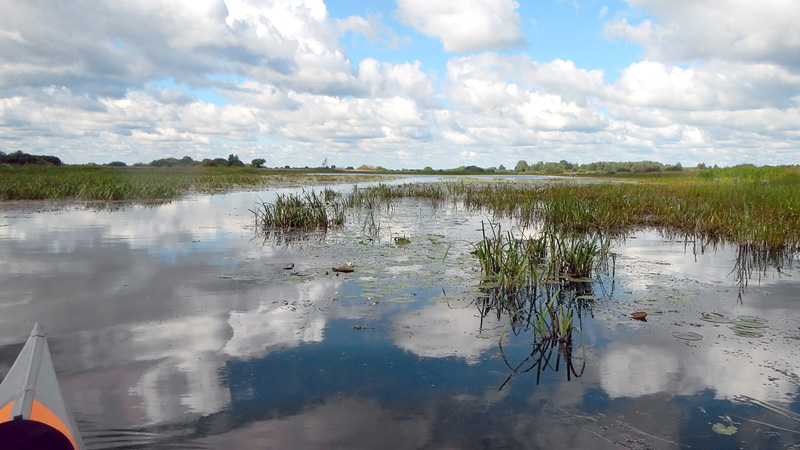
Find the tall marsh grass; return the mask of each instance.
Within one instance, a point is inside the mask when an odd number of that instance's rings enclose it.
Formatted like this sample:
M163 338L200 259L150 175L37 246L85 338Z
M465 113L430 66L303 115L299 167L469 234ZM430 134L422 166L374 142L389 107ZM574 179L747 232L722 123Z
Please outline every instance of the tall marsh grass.
M273 203L262 202L259 208L250 211L254 214L258 226L265 230L276 229L326 229L343 225L345 221L345 203L341 194L331 189L325 189L318 194L314 191L297 193L278 194Z
M189 193L212 193L243 189L259 189L267 186L329 184L335 175L322 175L240 167L173 167L169 168L139 167L73 166L15 166L0 164L0 200L56 200L99 201L171 199ZM357 180L372 180L371 176L346 177L348 183Z
M463 202L468 207L485 210L497 216L514 218L522 222L575 233L599 232L617 234L648 228L669 231L721 241L772 248L797 248L800 243L800 184L765 183L761 181L718 182L686 178L671 179L661 182L652 181L644 183L610 182L591 184L554 183L546 188L515 183L454 183L448 187L449 198Z
M251 186L257 186L265 183L267 172L243 168L157 168L84 166L20 167L0 165L0 200L100 200L104 201L166 199L192 192L213 192Z

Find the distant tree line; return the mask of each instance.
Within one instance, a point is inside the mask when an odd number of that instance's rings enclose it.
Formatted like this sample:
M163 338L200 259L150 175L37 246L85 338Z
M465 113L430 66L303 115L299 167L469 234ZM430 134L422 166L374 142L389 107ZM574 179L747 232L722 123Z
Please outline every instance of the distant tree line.
M621 173L646 173L670 171L682 171L684 167L679 163L672 165L666 165L658 162L650 161L639 161L617 162L603 161L584 164L571 163L565 160L557 162L546 162L540 161L534 164L530 165L524 160L520 160L515 167L514 172L527 172L549 174L555 174L569 172L598 172L610 174ZM700 163L704 169L705 164Z
M62 165L62 161L58 157L46 155L33 155L19 151L8 154L0 151L0 164L25 165L25 164L44 165Z
M684 169L680 163L670 165L652 161L630 161L624 162L602 161L585 164L572 163L565 160L554 162L541 161L531 164L521 159L511 171L501 164L496 167L483 168L475 165L463 166L450 169L439 169L435 171L429 165L420 170L424 173L483 174L504 173L561 174L575 172L585 172L610 174L623 173L647 173L680 171ZM231 154L226 158L204 159L198 162L189 156L178 158L170 157L153 160L149 164L141 163L134 164L134 166L169 167L195 166L214 167L242 167L246 165L236 154ZM62 165L61 159L54 156L28 154L21 151L8 154L0 151L0 164L22 165L27 164L50 165ZM361 165L355 170L385 172L420 172L419 169L403 169L399 171L388 170L381 166ZM257 168L263 168L266 161L263 157L252 160L250 166ZM317 170L336 170L336 165L328 165L326 157ZM122 167L127 165L123 161L112 161L106 165ZM697 169L706 169L706 164L699 163ZM344 170L354 170L351 165ZM303 169L310 169L307 165Z
M242 167L246 165L239 159L238 155L230 154L228 158L203 159L202 161L195 161L189 155L179 159L172 157L157 159L150 162L148 166L157 167L169 167L192 166L217 167ZM265 161L261 159L254 160L254 167L260 167ZM257 166L256 162L261 162Z

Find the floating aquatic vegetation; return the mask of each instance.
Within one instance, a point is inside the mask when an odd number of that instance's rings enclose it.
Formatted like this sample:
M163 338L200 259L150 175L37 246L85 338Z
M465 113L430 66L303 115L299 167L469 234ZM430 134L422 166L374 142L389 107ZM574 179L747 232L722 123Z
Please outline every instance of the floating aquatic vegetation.
M735 320L718 313L701 313L701 320L718 324L729 324L731 329L735 335L742 337L757 338L763 337L766 327L768 329L767 320L756 316L750 316L746 315L738 316Z
M718 434L723 435L732 435L737 433L738 429L730 417L726 415L718 417L723 421L712 425L712 431Z
M646 321L647 313L648 312L640 311L636 311L631 314L631 317L636 320Z
M634 300L634 303L642 305L646 305L647 306L656 304L656 300L651 298L638 298Z
M411 241L410 239L404 236L400 237L395 237L394 239L395 245L402 246L408 245L412 242Z
M721 423L715 423L712 427L712 431L718 434L723 435L732 435L737 433L738 429L735 425L728 425Z
M756 316L738 316L736 320L731 323L731 328L736 336L755 338L763 337L765 331L768 327L767 320Z
M701 313L701 320L708 322L720 324L729 324L733 322L733 320L728 318L721 314L717 313L707 313L703 312L705 313Z
M672 331L672 336L678 339L689 341L698 341L704 339L703 335L693 332L686 332Z

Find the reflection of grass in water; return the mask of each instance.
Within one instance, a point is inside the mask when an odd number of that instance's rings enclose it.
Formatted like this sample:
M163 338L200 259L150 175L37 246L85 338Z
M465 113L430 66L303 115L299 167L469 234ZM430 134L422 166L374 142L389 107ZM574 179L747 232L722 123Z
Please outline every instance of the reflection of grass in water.
M543 289L526 296L526 301L522 304L518 299L514 303L522 307L509 313L508 324L500 338L499 347L505 363L511 372L500 388L501 389L516 375L536 370L538 384L542 372L549 369L558 372L563 364L568 379L582 376L585 365L585 346L581 329L579 325L582 320L582 311L586 304L584 300L578 300L573 291ZM524 331L530 339L531 352L519 361L512 362L503 347L503 341L511 336L520 336ZM582 362L580 368L576 367L573 357L573 348L576 334L579 338ZM497 308L497 304L488 299L480 303L482 315L488 314L492 308Z
M739 244L737 250L737 257L734 267L731 272L735 275L736 280L741 287L746 287L753 274L757 273L759 282L769 268L773 267L777 270L779 275L785 270L790 270L794 259L794 253L787 252L764 245L748 244Z

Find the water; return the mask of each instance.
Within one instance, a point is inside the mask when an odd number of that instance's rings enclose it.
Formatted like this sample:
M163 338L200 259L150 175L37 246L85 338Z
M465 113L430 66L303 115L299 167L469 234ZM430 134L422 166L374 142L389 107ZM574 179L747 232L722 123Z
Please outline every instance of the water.
M362 231L364 213L351 217L346 230L289 242L266 239L256 231L250 208L276 191L191 197L158 206L128 206L113 211L82 208L7 207L0 215L0 376L7 372L36 320L44 323L64 394L90 449L133 448L459 449L500 448L783 448L800 444L800 369L800 335L796 270L781 274L771 269L741 291L733 273L736 254L730 247L695 253L695 246L649 233L637 233L615 247L615 263L591 288L597 297L580 312L584 347L574 345L571 368L556 350L547 365L524 365L533 348L531 331L509 332L504 319L480 318L473 298L480 273L470 250L480 238L480 221L489 219L446 204L435 209L413 200L378 214L380 234L371 238ZM764 317L769 325L761 339L736 336L729 325L701 321L703 313ZM737 434L726 436L713 431L714 424L735 425ZM330 267L353 261L354 273L336 275ZM702 341L676 340L672 332L701 333ZM630 320L631 311L651 310L647 323ZM398 235L411 238L408 246L393 245Z

